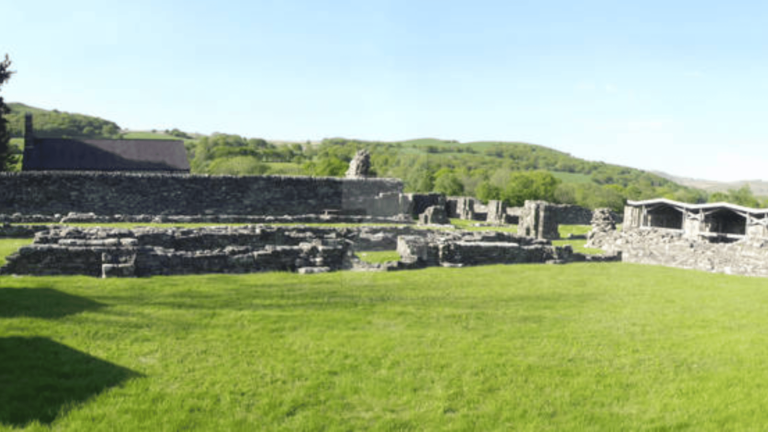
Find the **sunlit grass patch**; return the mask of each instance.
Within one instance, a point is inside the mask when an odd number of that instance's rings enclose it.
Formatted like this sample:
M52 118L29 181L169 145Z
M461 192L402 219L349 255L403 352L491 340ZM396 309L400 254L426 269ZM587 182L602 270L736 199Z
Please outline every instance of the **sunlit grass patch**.
M364 251L362 252L357 252L356 254L362 261L370 263L377 264L400 260L400 255L395 251Z
M490 266L387 273L341 272L306 276L284 273L166 277L103 280L85 277L0 277L0 346L9 347L18 339L29 339L57 356L45 374L8 375L8 358L0 351L1 399L12 392L34 409L24 414L32 423L22 423L0 403L0 430L100 431L105 430L482 430L759 430L768 420L764 410L768 371L763 366L768 350L768 280L618 263L600 264ZM68 387L67 373L77 373L80 381L93 383L92 387ZM36 388L43 376L50 378L44 391L23 395L23 387ZM99 364L98 376L76 366L83 361ZM87 389L87 398L66 399ZM24 314L12 308L24 303Z

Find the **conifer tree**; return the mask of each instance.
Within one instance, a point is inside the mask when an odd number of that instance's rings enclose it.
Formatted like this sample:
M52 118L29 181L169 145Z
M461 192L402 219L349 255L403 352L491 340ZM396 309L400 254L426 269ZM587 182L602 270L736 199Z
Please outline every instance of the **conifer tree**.
M0 171L6 171L9 167L12 161L12 156L9 149L10 139L10 133L7 120L5 116L10 113L10 108L5 104L1 94L0 97ZM0 90L2 89L2 85L9 80L14 71L10 71L11 61L6 53L4 60L0 62Z

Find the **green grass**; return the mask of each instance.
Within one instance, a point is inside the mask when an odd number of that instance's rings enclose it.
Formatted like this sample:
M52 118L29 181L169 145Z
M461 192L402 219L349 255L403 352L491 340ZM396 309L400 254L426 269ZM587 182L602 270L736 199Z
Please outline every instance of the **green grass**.
M452 225L459 229L470 231L495 231L504 232L517 233L517 225L489 226L476 226L474 225L480 222L476 221L472 221L460 219L449 219Z
M141 131L133 131L122 135L124 139L151 139L174 140L180 140L182 139L163 133L159 132Z
M593 255L598 254L603 254L603 249L585 248L586 240L569 239L565 239L569 234L580 235L585 235L591 230L591 226L587 225L559 225L559 232L563 240L553 240L552 244L558 246L571 245L574 251L580 253ZM473 225L477 222L458 219L450 219L452 225L460 229L474 231L496 231L517 233L517 225L508 225L497 227L477 227Z
M12 253L16 251L21 247L32 243L33 239L0 239L0 267L6 264L5 258Z
M357 255L362 261L370 263L377 264L400 260L400 255L395 251L364 251L362 252L357 252Z
M495 266L386 273L345 272L307 276L280 273L237 276L221 275L112 280L72 277L0 277L0 396L0 429L79 431L126 430L682 430L761 430L766 423L768 332L768 280L618 263L600 264Z
M599 255L605 252L601 249L593 248L589 248L585 247L586 240L553 240L552 244L556 246L561 246L570 245L575 253L576 252L588 255Z
M570 235L586 235L591 229L591 225L569 225L561 224L558 228L561 237L566 237Z

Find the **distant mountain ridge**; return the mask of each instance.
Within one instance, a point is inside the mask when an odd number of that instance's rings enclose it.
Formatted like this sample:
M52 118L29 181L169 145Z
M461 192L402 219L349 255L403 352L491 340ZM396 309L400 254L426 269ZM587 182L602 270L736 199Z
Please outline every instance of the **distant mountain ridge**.
M677 176L664 172L654 171L654 173L669 180L684 186L700 189L710 193L717 192L726 192L730 190L736 190L744 186L749 186L753 194L757 196L768 196L768 182L761 180L743 180L731 182L721 182L712 180L698 179Z

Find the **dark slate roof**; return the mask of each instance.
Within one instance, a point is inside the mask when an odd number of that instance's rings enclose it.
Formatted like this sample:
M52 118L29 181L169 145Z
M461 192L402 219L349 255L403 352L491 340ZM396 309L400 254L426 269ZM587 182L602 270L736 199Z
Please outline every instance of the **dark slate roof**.
M183 141L177 140L85 140L54 138L35 138L33 146L25 146L22 171L51 170L96 171L182 171L189 172L190 168Z

